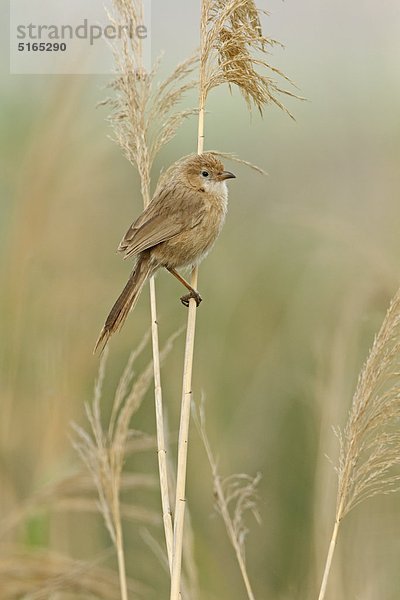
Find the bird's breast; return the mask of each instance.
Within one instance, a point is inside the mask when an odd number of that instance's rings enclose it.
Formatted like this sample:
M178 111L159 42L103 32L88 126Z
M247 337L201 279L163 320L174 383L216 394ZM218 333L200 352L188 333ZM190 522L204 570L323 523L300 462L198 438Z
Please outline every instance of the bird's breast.
M160 262L166 266L177 268L197 264L201 262L211 249L219 235L225 220L227 209L227 193L217 195L204 192L199 192L188 213L189 218L183 231L169 240L159 245L156 252L159 257Z

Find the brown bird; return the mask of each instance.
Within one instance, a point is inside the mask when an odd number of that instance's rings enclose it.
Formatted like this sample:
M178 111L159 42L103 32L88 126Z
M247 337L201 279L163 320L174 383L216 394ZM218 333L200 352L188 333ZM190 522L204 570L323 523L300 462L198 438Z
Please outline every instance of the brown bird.
M126 285L111 310L97 341L95 349L104 348L112 334L121 328L129 312L135 305L145 283L160 267L164 267L182 283L190 292L180 298L184 305L189 306L189 300L194 297L197 307L202 300L200 295L175 269L199 264L208 253L219 235L226 216L228 195L226 180L235 177L233 173L224 170L224 166L213 153L206 153L199 155L190 155L174 163L160 178L153 198L147 207L131 226L119 245L118 250L124 254L124 258L135 257L134 268Z

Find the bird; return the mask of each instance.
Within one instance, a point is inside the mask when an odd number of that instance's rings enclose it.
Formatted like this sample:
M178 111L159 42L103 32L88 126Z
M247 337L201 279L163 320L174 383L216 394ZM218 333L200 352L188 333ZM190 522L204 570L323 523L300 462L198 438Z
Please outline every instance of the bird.
M135 305L146 282L159 268L164 268L177 278L190 292L179 299L185 306L189 306L190 299L194 298L197 308L202 300L200 294L178 273L177 269L196 266L206 257L220 234L227 213L228 193L226 181L236 177L232 172L224 170L223 164L213 152L184 156L168 168L161 176L151 201L145 209L129 228L119 245L118 251L122 253L125 259L134 258L134 266L126 285L112 307L96 342L95 349L104 349L113 333L119 330Z

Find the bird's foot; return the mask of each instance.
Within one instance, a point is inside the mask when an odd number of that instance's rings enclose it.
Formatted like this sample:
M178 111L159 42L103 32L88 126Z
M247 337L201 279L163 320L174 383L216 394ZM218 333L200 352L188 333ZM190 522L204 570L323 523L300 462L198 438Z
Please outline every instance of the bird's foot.
M192 290L189 294L185 295L180 298L181 302L187 307L189 307L189 300L193 298L196 302L196 307L198 307L202 301L202 297L200 295L196 290Z

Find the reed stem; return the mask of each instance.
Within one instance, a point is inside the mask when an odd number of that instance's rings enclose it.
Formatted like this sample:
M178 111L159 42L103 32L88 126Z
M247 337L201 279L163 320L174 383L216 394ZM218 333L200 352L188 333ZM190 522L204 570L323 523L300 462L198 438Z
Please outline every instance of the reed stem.
M178 461L174 521L174 545L170 600L178 600L180 595L182 562L183 533L184 527L186 477L188 444L192 388L192 377L197 306L194 299L190 299L188 311L187 331L185 348L181 412L178 446ZM204 47L207 19L206 1L201 0L200 63L199 98L197 153L202 155L204 148L205 97L204 90L205 72ZM198 285L198 267L194 265L191 276L191 286L196 290Z
M194 347L196 315L196 303L194 299L190 299L187 328L184 363L183 387L182 394L181 413L178 446L178 462L176 492L174 523L174 545L170 600L179 600L181 580L182 555L185 506L186 473L189 429L191 402L192 390L191 391ZM197 284L197 268L194 268L192 272L191 284L196 288Z
M169 497L168 469L167 462L167 454L165 440L162 391L161 382L160 358L158 328L157 313L155 280L153 276L150 280L150 294L151 328L154 378L154 390L158 462L163 523L167 552L167 556L171 575L172 573L173 539L173 533L172 514ZM151 180L148 172L147 176L142 178L142 193L145 208L150 201L150 192L148 182Z
M333 556L335 551L337 538L340 522L337 518L335 522L332 534L328 552L324 572L323 577L319 594L318 600L324 600L326 592L328 580L331 568Z
M335 552L338 533L340 524L342 519L344 515L344 496L342 495L341 499L337 508L334 525L330 542L327 556L324 571L323 577L319 594L318 600L324 600L326 593L327 585L329 576L331 569L333 557ZM347 478L349 474L349 469L346 469L344 478ZM341 484L339 481L339 487Z
M122 530L120 510L119 497L116 497L114 504L114 516L115 524L114 522L115 532L115 542L117 553L117 557L118 567L120 586L121 596L121 600L128 600L127 584L124 549L123 540L123 534Z
M173 536L173 530L171 510L169 498L167 455L165 440L162 395L160 365L158 330L156 300L155 282L153 276L150 281L150 301L151 311L152 333L153 362L154 376L155 412L156 417L157 445L161 498L164 530L167 550L167 554L170 571L172 574Z

